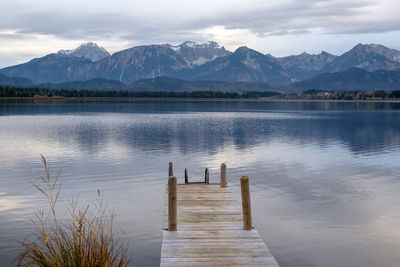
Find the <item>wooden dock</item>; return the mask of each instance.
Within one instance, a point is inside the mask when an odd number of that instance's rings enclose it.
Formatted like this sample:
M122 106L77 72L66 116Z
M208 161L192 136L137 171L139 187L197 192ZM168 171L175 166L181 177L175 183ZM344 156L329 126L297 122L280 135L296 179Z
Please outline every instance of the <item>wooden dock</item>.
M166 198L164 212L164 226L160 266L279 266L256 230L251 227L251 221L250 202L246 203L246 192L241 194L244 198L243 205L245 217L241 207L226 184L226 180L221 173L221 184L209 184L208 170L206 170L205 183L188 183L186 170L185 184L176 184L176 177L170 177L166 191ZM167 214L169 209L174 214ZM246 223L250 225L246 231ZM171 165L169 174L172 174ZM171 188L169 193L167 188Z

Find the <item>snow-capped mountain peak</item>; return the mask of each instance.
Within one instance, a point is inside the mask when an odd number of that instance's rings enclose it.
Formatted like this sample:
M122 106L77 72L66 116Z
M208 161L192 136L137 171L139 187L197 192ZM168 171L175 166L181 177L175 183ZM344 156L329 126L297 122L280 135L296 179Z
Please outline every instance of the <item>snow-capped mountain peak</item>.
M191 41L186 41L176 46L172 45L168 45L170 48L185 58L189 65L193 66L198 66L222 56L226 56L232 53L227 50L222 46L220 46L217 42L211 41L204 43L199 43Z
M74 49L68 50L60 50L57 54L72 56L79 57L83 57L90 60L94 62L98 61L110 55L106 49L97 45L97 44L92 42L88 42L88 43L81 44L80 46Z

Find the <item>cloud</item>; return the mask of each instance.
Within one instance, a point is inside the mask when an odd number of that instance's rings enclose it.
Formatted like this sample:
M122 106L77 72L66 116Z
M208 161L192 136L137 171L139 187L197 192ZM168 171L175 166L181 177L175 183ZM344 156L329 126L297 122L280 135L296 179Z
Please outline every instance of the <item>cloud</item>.
M395 13L389 10L395 10L400 7L400 3L392 1L345 1L336 0L326 1L307 0L305 1L297 1L273 8L259 8L256 10L237 11L231 14L226 14L214 19L213 23L223 25L229 29L239 28L240 29L248 29L254 33L271 35L276 32L289 34L293 31L302 32L317 28L323 29L325 34L350 34L376 32L385 32L399 29L400 17Z
M281 30L270 32L266 34L262 34L265 36L279 36L295 34L306 34L311 33L311 31L303 29L304 30Z
M145 40L148 38L153 39L157 36L176 34L176 39L183 40L182 36L193 31L207 28L218 25L223 26L227 29L246 29L253 33L262 35L281 34L291 34L295 32L306 32L313 28L322 28L326 33L343 34L393 31L399 29L400 18L394 11L400 9L399 1L389 0L374 1L370 0L355 0L351 1L335 0L301 0L283 1L281 5L276 1L270 1L275 4L255 0L249 1L234 1L228 5L225 1L216 1L204 0L201 5L182 1L150 1L145 5L136 2L118 1L113 2L113 6L104 1L70 1L68 5L63 5L53 1L16 1L12 5L11 0L5 0L10 2L3 7L2 22L0 26L1 31L13 30L19 33L50 34L63 38L104 38L116 34L125 37Z
M272 38L280 38L281 42L306 36L316 42L323 35L337 36L342 35L383 34L400 30L400 17L397 12L400 8L400 2L396 0L296 0L232 0L228 2L221 0L188 1L184 0L148 0L144 1L120 0L109 1L103 0L75 0L63 1L41 0L34 1L26 0L4 0L1 5L2 13L2 21L0 25L0 58L7 52L9 57L14 55L13 51L20 55L22 46L25 54L29 51L38 56L39 51L44 52L42 45L48 46L47 50L72 48L83 41L93 41L103 43L112 52L134 45L167 42L176 44L186 40L203 41L214 39L231 49L241 45L252 45L256 48L265 47L273 42ZM280 43L279 47L267 47L273 50L284 46ZM329 50L329 46L321 48ZM20 56L17 61L24 59ZM347 36L341 39L348 40Z

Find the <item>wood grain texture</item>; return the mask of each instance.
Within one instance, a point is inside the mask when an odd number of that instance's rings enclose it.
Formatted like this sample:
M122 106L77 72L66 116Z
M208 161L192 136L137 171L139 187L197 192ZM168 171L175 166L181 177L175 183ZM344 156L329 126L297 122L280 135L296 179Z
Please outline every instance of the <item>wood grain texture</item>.
M171 162L169 162L169 177L173 176L173 163Z
M252 228L251 206L250 197L249 180L248 176L244 176L240 178L241 185L242 205L243 221L245 230L251 230Z
M222 163L220 169L221 169L220 172L220 181L221 187L225 187L227 186L226 171L226 164L224 163Z
M171 231L176 231L177 229L177 181L176 177L170 176L168 180L168 230Z
M201 184L177 184L177 231L168 231L168 206L164 206L164 227L160 266L263 266L280 267L265 244L261 237L255 229L249 230L243 230L243 218L241 206L236 200L228 187L223 187L219 184ZM168 186L165 199L168 200Z

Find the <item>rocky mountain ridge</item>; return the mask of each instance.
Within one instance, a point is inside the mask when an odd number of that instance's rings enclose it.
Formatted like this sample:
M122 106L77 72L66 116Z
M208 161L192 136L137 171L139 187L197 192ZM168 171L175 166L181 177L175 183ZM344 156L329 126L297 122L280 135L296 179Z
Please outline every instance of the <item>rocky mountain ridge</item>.
M400 52L378 44L359 44L340 56L336 56L325 52L315 55L304 53L297 55L280 58L258 52L247 47L240 47L234 52L229 51L215 42L210 42L201 44L187 41L179 45L166 44L137 46L117 52L111 55L103 48L93 43L84 44L75 49L69 50L64 50L14 66L0 69L0 73L10 77L18 77L30 79L36 84L47 83L60 83L91 80L96 78L119 81L125 84L130 84L135 81L163 76L186 80L201 81L259 82L275 86L286 85L295 82L309 79L323 73L331 73L343 71L356 67L370 72L378 70L394 70L400 67Z
M57 52L57 54L69 56L74 57L82 57L90 60L94 62L98 61L106 57L110 56L110 54L105 48L101 47L100 47L96 44L92 42L88 42L88 43L81 44L80 46L74 49L68 50L61 50Z

